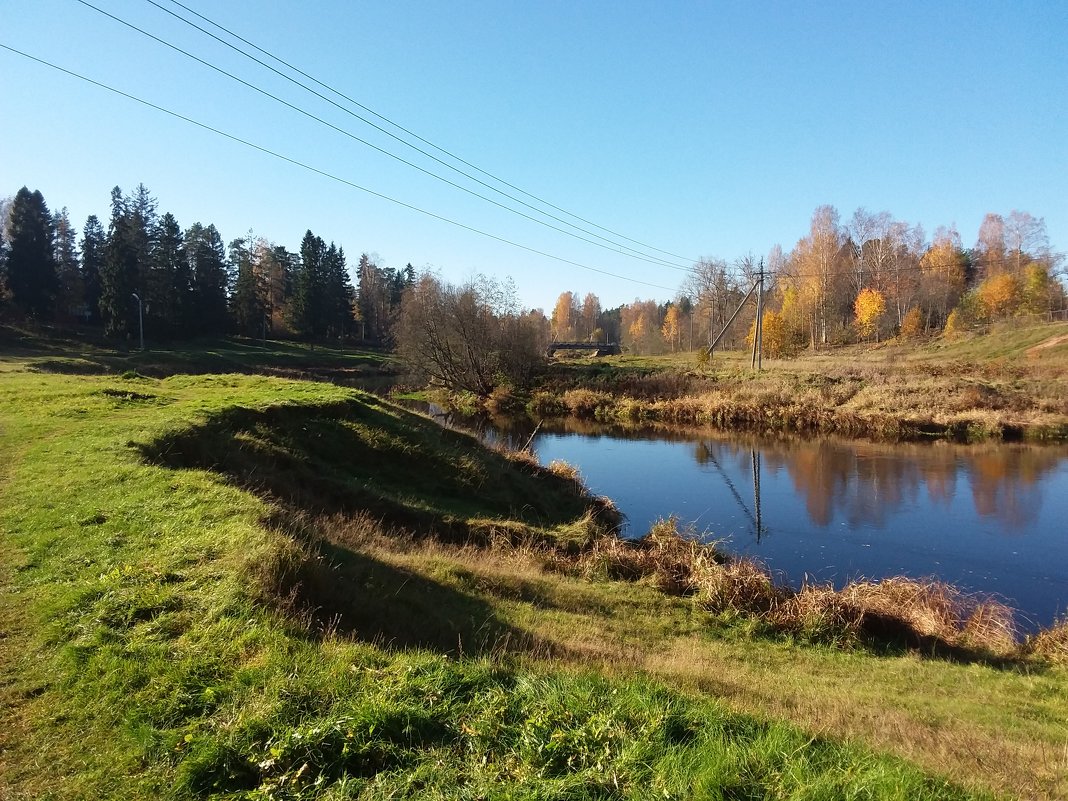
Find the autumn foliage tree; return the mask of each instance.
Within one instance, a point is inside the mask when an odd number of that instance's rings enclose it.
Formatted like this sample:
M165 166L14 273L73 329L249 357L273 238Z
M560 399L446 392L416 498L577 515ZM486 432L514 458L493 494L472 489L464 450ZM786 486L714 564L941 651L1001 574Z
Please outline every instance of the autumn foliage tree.
M672 304L668 308L665 314L663 323L661 327L661 333L665 341L670 345L672 352L675 352L680 342L681 336L679 310L677 304Z
M869 339L873 336L879 337L880 329L880 324L886 312L886 300L882 293L877 290L867 288L860 291L857 296L854 304L855 322L862 337Z

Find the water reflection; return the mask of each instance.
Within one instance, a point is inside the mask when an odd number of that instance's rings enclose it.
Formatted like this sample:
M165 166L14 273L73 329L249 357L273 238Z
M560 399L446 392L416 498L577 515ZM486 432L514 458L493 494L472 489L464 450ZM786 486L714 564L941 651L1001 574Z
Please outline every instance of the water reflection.
M593 491L611 496L629 520L629 535L641 535L656 518L674 513L735 552L755 556L796 584L804 578L841 584L856 577L935 576L969 590L1002 597L1019 610L1024 627L1050 623L1068 608L1068 448L1015 445L968 446L946 443L896 445L829 439L811 440L728 435L704 430L606 428L572 421L538 434L533 443L541 460L564 459L577 466Z
M657 518L673 514L734 551L759 558L797 584L804 577L841 584L855 577L936 576L968 590L1001 596L1022 612L1024 625L1047 624L1068 607L1068 447L1009 445L966 446L948 443L886 444L843 440L731 435L709 429L607 425L576 419L553 421L536 429L528 420L447 421L473 431L485 439L521 448L529 442L543 464L560 458L576 466L593 492L611 497L628 519L627 536L641 536Z
M850 525L884 525L888 515L905 506L916 504L923 494L931 504L950 507L957 492L958 474L970 475L968 483L975 510L980 516L997 518L1008 532L1023 530L1036 522L1043 500L1039 487L1044 477L1056 470L1067 456L1065 449L1009 445L987 446L965 446L942 443L926 445L895 445L833 440L768 440L746 443L730 440L702 439L693 444L693 454L698 465L711 465L731 484L721 465L732 462L741 473L749 462L760 460L769 475L786 471L797 494L803 497L810 522L826 528L842 513ZM754 493L759 502L759 470L754 470Z

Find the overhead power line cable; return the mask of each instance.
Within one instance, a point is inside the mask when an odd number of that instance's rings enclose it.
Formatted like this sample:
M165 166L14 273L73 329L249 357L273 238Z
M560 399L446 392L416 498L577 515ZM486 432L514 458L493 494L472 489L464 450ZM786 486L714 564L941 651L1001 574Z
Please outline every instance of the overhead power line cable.
M690 268L684 268L662 260L620 250L615 246L604 244L544 221L506 205L399 156L332 123L198 56L84 0L76 0L81 4L129 28L278 103L353 140L426 175L504 210L550 229L603 249L631 258L676 270L688 272Z
M502 196L535 212L609 244L616 248L631 252L656 263L682 270L689 269L689 265L674 265L669 261L634 248L563 219L494 186L413 144L403 138L335 101L318 91L276 68L153 0L144 0L149 4L200 32L289 82L429 159ZM388 123L421 141L420 137L393 123ZM304 76L305 73L272 56L276 60ZM467 163L446 151L442 151L455 160ZM364 107L343 95L339 95L355 105ZM621 235L615 234L616 238L633 241ZM243 42L242 38L231 32L226 32ZM468 165L478 172L484 172L473 165ZM494 180L504 184L500 179L490 176ZM657 250L646 245L646 250ZM189 11L194 15L201 17L197 12ZM256 45L248 45L258 50ZM586 223L598 228L594 223ZM309 77L315 83L322 84ZM516 190L523 194L528 194L520 190ZM549 205L539 200L544 205Z
M658 289L674 292L674 288L632 278L578 262L505 238L413 205L355 183L332 173L257 144L126 92L8 45L0 41L0 48L77 79L123 97L254 150L365 193L426 216L507 245L571 266L617 279Z
M560 207L509 182L490 172L485 170L442 147L424 138L413 131L381 114L326 83L305 72L291 63L252 42L177 0L169 0L172 4L181 8L201 20L314 83L315 84L370 114L381 121L412 137L422 143L487 177L545 206L619 238L653 251L692 263L697 260L655 247L617 232ZM164 11L154 0L146 0ZM191 25L194 24L177 15L174 15Z

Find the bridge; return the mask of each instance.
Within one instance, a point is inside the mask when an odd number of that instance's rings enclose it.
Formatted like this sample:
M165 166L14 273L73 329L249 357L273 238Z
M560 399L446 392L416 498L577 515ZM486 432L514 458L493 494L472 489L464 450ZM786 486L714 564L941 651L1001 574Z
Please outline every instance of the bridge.
M612 355L619 355L623 352L617 343L568 342L562 342L558 341L552 343L547 347L546 354L550 359L556 351L563 350L570 350L595 351L594 355L598 357Z

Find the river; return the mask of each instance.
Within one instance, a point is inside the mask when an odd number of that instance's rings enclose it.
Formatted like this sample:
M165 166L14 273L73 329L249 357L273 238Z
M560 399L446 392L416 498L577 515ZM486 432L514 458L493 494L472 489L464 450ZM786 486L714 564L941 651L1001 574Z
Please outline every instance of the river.
M592 492L612 498L627 518L624 536L641 536L657 518L673 515L704 539L719 541L728 552L756 557L795 587L805 578L840 585L851 579L895 576L936 577L970 592L996 596L1018 610L1018 622L1026 631L1050 624L1068 609L1068 447L1001 444L967 446L947 443L887 444L847 440L732 436L710 429L627 429L572 420L542 425L530 445L544 465L560 459L577 467ZM530 437L530 426L498 423L481 426L481 435L522 447Z

